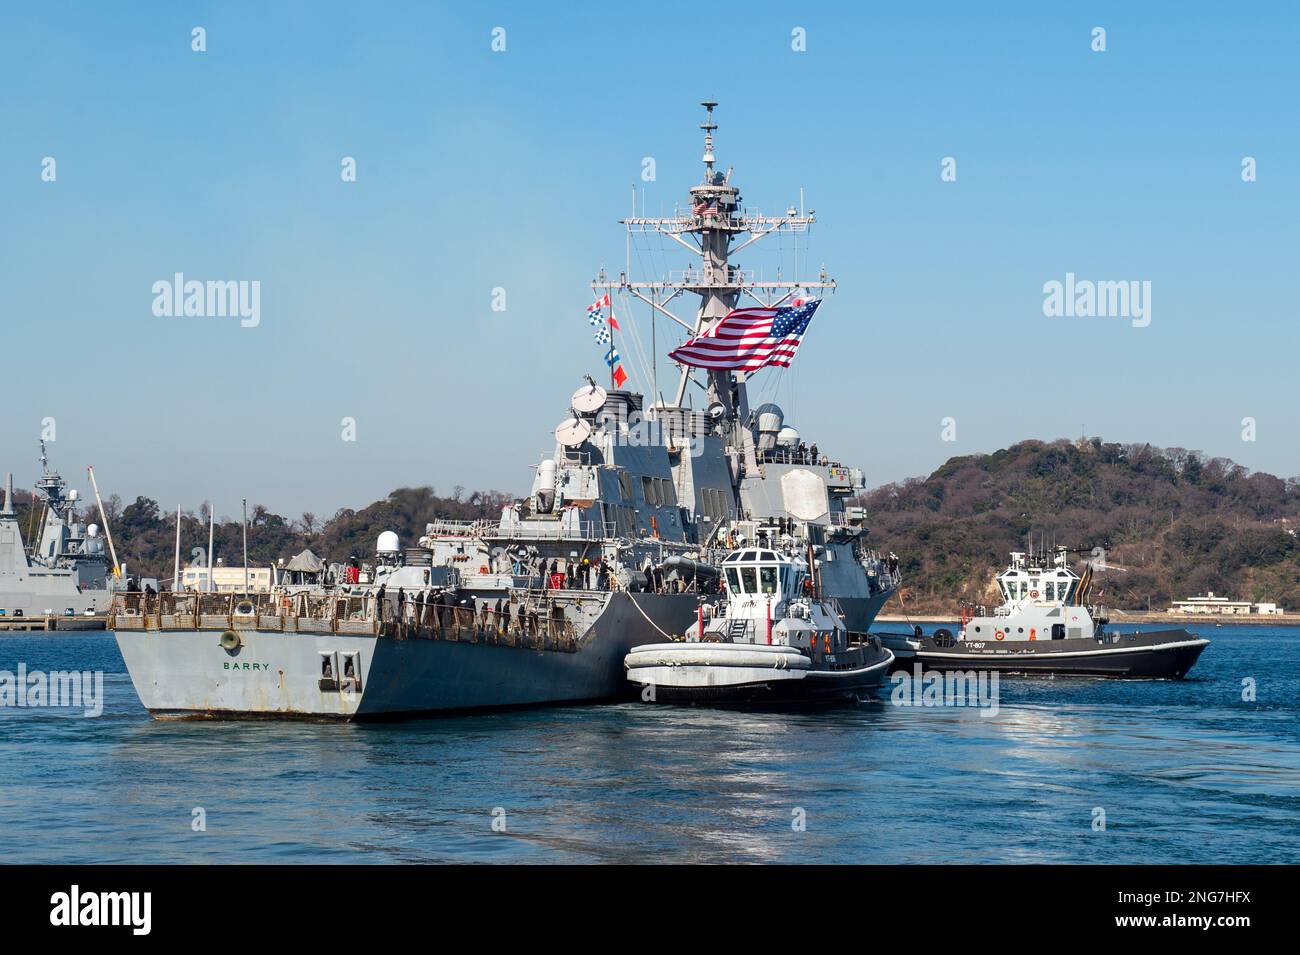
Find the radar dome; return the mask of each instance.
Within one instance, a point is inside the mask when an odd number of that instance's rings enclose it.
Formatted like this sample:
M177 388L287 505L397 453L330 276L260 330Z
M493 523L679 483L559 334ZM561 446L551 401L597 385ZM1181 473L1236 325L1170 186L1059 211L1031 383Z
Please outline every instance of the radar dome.
M384 531L379 535L376 548L376 553L381 554L397 554L400 549L399 539L397 533L390 531Z
M780 429L776 437L776 444L782 447L792 449L798 446L800 439L799 433L794 427L787 426Z
M100 528L97 524L92 523L87 526L86 535L89 538L94 538L98 536Z
M783 411L774 403L765 403L756 410L756 421L759 434L759 450L771 450L776 444L778 435L782 428L784 421Z

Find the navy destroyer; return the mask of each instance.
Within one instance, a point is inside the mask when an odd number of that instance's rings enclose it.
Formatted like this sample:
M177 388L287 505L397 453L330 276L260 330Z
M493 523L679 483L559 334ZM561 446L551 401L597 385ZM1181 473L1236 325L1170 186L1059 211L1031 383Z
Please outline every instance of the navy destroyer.
M1069 550L1059 546L1051 556L1050 564L1041 557L1013 551L1009 566L997 576L996 584L1003 602L995 607L963 607L957 633L941 627L932 636L883 634L882 639L896 654L896 667L936 669L1140 678L1183 678L1210 642L1180 628L1127 632L1111 631L1105 607L1090 601L1094 575L1091 563L1081 576L1069 567Z
M14 505L12 473L6 476L3 505L0 511L0 618L11 623L22 620L96 617L108 612L115 578L99 525L81 522L77 513L78 495L57 472L50 470L44 442L40 443L42 473L35 485L32 518L33 528L31 549L27 549Z
M749 408L745 368L702 368L682 361L673 400L647 399L615 376L608 390L590 378L571 396L551 453L538 461L529 497L489 521L430 523L417 541L403 546L391 532L380 535L372 571L347 568L342 585L282 587L267 595L171 594L155 599L123 596L109 620L141 701L159 717L385 718L451 710L606 699L626 692L623 658L633 647L679 634L697 617L701 603L717 599L716 554L744 543L757 523L772 527L815 562L824 593L838 602L848 629L863 634L898 585L897 561L887 561L866 546L862 513L845 504L864 484L862 471L831 461L803 443L775 404ZM758 281L730 260L736 251L771 235L806 233L815 219L794 209L775 217L748 212L730 175L715 169L713 102L704 104L704 180L689 190L689 207L670 217L624 219L629 237L652 233L690 250L700 262L683 272L646 282L600 274L591 286L597 295L635 300L698 340L715 334L744 298L758 304L787 329L812 314L811 294L836 288L824 273L815 281ZM692 322L678 318L669 305L684 294L701 299ZM701 408L687 400L692 382L704 393Z

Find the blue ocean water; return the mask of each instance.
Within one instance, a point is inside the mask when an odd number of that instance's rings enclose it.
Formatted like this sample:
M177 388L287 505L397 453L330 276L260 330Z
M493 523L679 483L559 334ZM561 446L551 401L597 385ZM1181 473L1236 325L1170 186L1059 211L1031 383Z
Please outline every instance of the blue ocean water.
M0 670L103 669L106 703L98 719L61 709L0 709L0 824L7 862L795 862L1300 863L1300 628L1225 627L1206 630L1213 642L1185 682L1003 678L994 718L973 709L898 707L883 698L854 706L789 713L623 704L539 709L378 725L156 722L139 706L111 634L0 636ZM1243 701L1244 680L1254 680L1256 701ZM202 809L206 830L194 831L195 810Z

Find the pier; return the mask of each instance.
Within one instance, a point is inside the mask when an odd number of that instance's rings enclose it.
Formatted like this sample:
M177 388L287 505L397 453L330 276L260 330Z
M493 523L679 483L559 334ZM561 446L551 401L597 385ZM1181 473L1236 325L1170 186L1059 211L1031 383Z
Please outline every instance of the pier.
M103 616L88 616L72 617L52 614L29 617L10 617L0 618L0 633L58 631L64 632L105 630L107 617Z

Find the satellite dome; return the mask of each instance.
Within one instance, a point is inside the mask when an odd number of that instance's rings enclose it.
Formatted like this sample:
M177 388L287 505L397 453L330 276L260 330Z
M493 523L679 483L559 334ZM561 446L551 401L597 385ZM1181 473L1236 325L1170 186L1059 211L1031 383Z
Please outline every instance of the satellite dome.
M787 426L781 428L776 437L776 443L783 448L794 448L798 446L800 438L799 432L793 427Z
M397 554L400 549L399 537L395 532L389 531L384 531L379 535L376 548L376 553L381 554Z
M94 538L98 536L99 532L99 525L92 523L86 527L86 536L89 538Z
M760 431L769 431L778 432L784 423L784 412L779 406L773 403L763 403L756 410L757 423Z
M764 403L756 409L756 422L759 435L759 449L764 451L771 450L777 443L777 435L781 431L784 421L784 414L780 407L772 403Z

